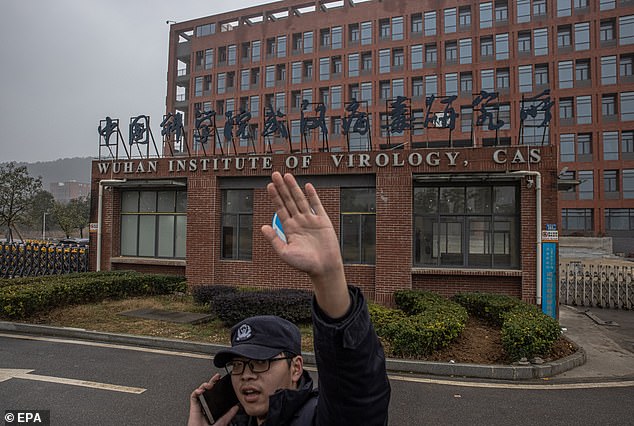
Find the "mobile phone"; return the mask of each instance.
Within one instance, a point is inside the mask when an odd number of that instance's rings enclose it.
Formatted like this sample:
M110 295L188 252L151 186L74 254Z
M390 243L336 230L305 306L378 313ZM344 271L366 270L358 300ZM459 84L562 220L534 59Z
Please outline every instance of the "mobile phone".
M234 406L238 404L238 400L233 388L230 375L225 375L217 382L215 384L211 390L207 390L198 396L202 409L203 413L210 425L213 425L217 419L221 417Z

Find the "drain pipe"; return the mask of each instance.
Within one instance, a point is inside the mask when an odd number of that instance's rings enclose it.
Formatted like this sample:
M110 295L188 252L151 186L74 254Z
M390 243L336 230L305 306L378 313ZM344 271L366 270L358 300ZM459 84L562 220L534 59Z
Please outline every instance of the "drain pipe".
M530 176L535 176L536 202L536 278L537 282L536 287L536 302L540 307L542 303L542 236L541 232L542 226L542 198L541 173L536 171L516 171L509 174L523 177Z
M97 241L97 257L96 270L98 273L101 269L101 259L102 223L103 213L102 215L103 195L103 191L104 187L109 186L113 184L120 183L125 183L128 179L104 179L99 182L98 203L98 218Z

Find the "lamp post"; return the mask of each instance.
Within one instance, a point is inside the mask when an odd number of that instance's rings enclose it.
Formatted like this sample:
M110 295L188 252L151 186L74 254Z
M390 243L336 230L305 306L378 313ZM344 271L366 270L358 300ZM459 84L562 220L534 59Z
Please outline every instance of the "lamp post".
M46 218L47 214L49 214L48 212L44 212L43 215L43 219L42 236L42 240L45 241L46 239Z

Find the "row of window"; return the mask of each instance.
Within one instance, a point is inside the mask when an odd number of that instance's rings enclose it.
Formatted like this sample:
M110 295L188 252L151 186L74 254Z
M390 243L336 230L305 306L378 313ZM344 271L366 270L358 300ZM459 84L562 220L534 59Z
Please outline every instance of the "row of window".
M405 30L409 27L410 37L420 34L427 36L435 36L441 27L443 34L451 34L456 32L470 29L472 24L472 14L477 13L480 29L492 28L496 24L509 24L509 5L507 0L498 0L494 2L481 2L472 13L470 5L433 10L412 14L407 25L405 16L378 19L378 35L381 40L402 40L406 37ZM548 0L516 0L514 7L516 11L514 23L520 24L529 22L533 19L548 17ZM347 29L348 41L352 43L371 44L373 39L372 32L373 21L349 24ZM571 16L573 11L579 11L585 14L591 10L589 0L556 0L556 17L562 17ZM335 26L330 28L323 28L319 30L319 38L320 46L331 48L342 48L344 27L340 26ZM313 31L293 34L293 50L300 50L308 45L312 49ZM195 36L202 37L216 33L216 23L211 23L196 27ZM601 0L599 6L600 11L610 10L616 8L616 0ZM280 44L274 37L270 42L274 46ZM221 26L221 30L231 30L226 26Z
M634 169L628 169L618 170L608 169L602 171L603 177L603 193L605 199L634 199ZM595 197L594 184L595 184L594 173L592 170L580 170L578 171L567 171L561 174L560 178L565 180L570 179L580 181L579 185L573 187L567 191L562 193L562 199L568 200L572 199L587 200L593 200Z
M579 232L583 233L592 232L594 228L594 209L588 208L570 208L561 210L562 222L562 230L567 233L572 233ZM605 208L604 213L605 227L606 231L634 231L634 209L622 208Z
M593 154L593 133L562 133L559 140L560 162L590 162L594 161ZM634 159L634 131L602 131L600 140L602 151L604 161L621 160L629 160Z
M562 89L592 86L592 78L591 59L583 59L561 61L557 62L557 88ZM605 56L600 58L600 82L602 86L616 84L620 82L629 82L634 76L634 54L625 54L618 56ZM546 86L551 83L549 64L522 65L517 68L517 80L518 88L521 93L530 93ZM480 90L493 91L504 91L510 89L510 81L509 68L480 70ZM454 82L458 80L457 73L445 73L446 86L444 92L448 96L460 92L470 94L473 90L473 76L471 72L459 73L460 91ZM286 87L286 64L266 66L264 84L264 88ZM341 75L343 65L340 57L320 59L319 68L319 81L327 81ZM348 60L348 72L349 76L369 75L372 62L371 55L350 54ZM312 60L291 63L291 83L299 84L313 80L313 65ZM240 91L258 90L260 86L260 67L241 70L239 86ZM220 95L233 91L238 83L234 72L216 74L216 93ZM212 92L212 74L194 78L194 97L210 96ZM402 64L402 56L390 54L389 49L385 61L378 65L392 71L393 64ZM412 78L412 96L416 96L414 88L418 81L437 79L435 74ZM179 87L177 92L177 100L183 100L178 95L185 96L185 88Z

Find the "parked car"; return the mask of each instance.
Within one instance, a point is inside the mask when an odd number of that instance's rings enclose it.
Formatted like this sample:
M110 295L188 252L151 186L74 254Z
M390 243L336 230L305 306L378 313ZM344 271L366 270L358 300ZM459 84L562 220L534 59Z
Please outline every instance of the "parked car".
M62 239L58 242L61 244L68 244L85 246L89 244L89 239L87 238L68 238L66 239Z

